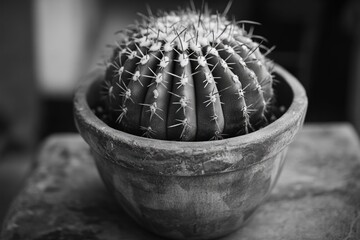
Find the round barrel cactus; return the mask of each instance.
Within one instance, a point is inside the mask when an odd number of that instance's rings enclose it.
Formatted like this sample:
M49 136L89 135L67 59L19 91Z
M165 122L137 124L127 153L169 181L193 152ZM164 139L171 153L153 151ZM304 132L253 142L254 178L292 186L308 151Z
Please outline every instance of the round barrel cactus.
M270 124L269 113L274 98L272 68L266 55L269 50L261 44L264 39L253 35L251 31L246 31L244 26L249 21L230 21L222 14L212 14L207 11L196 11L188 9L154 15L144 16L142 22L119 32L119 39L113 47L112 56L107 61L107 67L102 91L103 101L107 121L114 128L136 135L159 139L189 141L203 141L221 139L246 134ZM263 54L260 49L267 51ZM259 38L259 43L254 40Z

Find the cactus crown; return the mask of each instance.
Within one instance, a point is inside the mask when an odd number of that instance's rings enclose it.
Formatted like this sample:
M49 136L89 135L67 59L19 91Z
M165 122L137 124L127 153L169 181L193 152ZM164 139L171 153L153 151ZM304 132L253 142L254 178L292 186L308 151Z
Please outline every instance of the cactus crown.
M112 55L107 64L102 95L106 121L114 128L137 135L160 139L190 141L215 140L249 133L267 125L269 121L268 112L273 96L271 65L259 49L267 49L260 43L253 41L256 37L243 26L249 21L228 21L224 15L212 14L208 11L196 11L188 9L175 12L162 13L158 16L143 16L143 21L120 32L121 38L113 48Z

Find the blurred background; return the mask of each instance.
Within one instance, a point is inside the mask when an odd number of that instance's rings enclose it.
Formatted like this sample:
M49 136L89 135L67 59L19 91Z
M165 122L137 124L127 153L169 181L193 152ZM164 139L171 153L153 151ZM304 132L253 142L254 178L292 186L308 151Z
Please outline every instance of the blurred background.
M189 5L189 0L166 1L122 0L57 0L9 1L1 0L0 5L0 223L11 199L16 193L31 169L33 157L42 141L51 134L63 132L76 132L72 115L72 97L75 86L82 77L96 62L105 50L105 44L114 42L114 32L125 27L139 17L137 12L146 13L146 3L155 12L159 9L167 10ZM262 26L256 26L255 33L266 37L269 41L268 46L276 45L276 50L269 56L293 73L306 88L309 99L309 106L306 122L350 121L360 132L360 0L337 0L333 1L319 0L235 0L229 13L239 19L245 19L261 22ZM227 1L207 0L209 7L221 11L226 7ZM200 7L201 1L194 0L196 6Z

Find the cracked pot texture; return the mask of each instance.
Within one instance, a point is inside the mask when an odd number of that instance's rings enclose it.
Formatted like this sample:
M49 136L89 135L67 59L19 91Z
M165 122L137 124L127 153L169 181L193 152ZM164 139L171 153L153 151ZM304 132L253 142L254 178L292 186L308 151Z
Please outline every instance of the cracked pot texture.
M81 135L90 146L100 173L105 184L114 195L121 206L140 224L151 231L163 236L179 239L199 239L214 238L225 235L242 226L268 195L275 184L284 164L287 147L303 124L307 106L307 99L305 91L298 81L284 69L276 64L275 73L279 82L274 89L278 96L277 105L286 107L286 112L271 124L250 134L221 140L201 142L182 142L150 139L129 134L112 128L95 116L91 109L96 103L99 85L104 76L102 70L97 71L79 87L74 99L74 116L77 127Z

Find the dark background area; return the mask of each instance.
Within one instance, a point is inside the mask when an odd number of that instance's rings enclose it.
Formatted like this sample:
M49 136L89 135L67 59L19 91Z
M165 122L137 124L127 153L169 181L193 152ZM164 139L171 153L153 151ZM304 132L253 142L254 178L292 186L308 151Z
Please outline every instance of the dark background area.
M7 204L16 192L31 167L32 158L44 138L55 133L64 132L76 132L72 115L72 98L73 90L82 75L97 58L97 54L109 40L106 36L112 37L111 33L126 26L138 18L137 12L146 13L146 1L135 0L129 1L102 1L98 0L58 1L36 0L38 1L0 1L0 160L0 220L7 208ZM300 1L292 0L245 0L234 1L229 14L239 20L244 19L261 22L262 26L256 26L255 33L269 39L268 46L276 45L276 49L269 57L286 68L297 77L305 87L309 98L309 105L306 122L349 121L360 131L360 1L350 0L345 1L307 0ZM180 6L186 6L190 1L151 1L150 5L153 11L160 9L170 10ZM74 74L65 74L69 69L61 69L61 64L69 60L75 52L82 64ZM227 1L208 1L209 8L221 11L226 7ZM61 73L70 87L58 92L56 87L52 87L53 82L61 80ZM51 38L49 46L60 51L48 53L41 40L46 41ZM42 74L48 65L53 66L58 72ZM70 34L61 35L61 29L66 33L68 28L74 27L74 35ZM73 42L85 35L81 41L81 50ZM58 9L57 4L64 4L71 10L71 14L64 8ZM48 27L43 29L39 22L47 21ZM57 11L57 19L52 16L51 11ZM202 1L195 1L196 6L200 7ZM49 37L39 37L39 32ZM57 24L52 28L52 21Z

